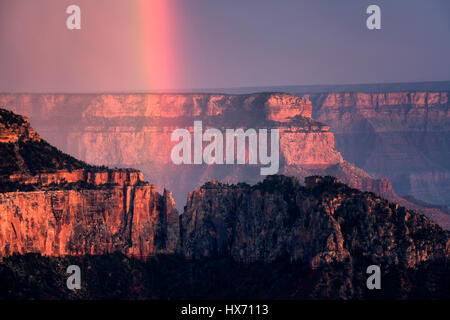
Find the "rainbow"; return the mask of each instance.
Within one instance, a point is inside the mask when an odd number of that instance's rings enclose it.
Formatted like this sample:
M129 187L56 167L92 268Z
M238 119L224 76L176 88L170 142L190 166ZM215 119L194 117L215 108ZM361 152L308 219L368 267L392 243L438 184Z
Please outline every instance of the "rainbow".
M144 68L143 72L139 72L144 82L151 91L158 91L167 89L175 86L177 66L176 65L176 41L175 32L177 19L173 1L167 0L138 0L133 2L134 7L132 11L133 17L137 24L138 31L134 40L136 44L137 58L138 68Z

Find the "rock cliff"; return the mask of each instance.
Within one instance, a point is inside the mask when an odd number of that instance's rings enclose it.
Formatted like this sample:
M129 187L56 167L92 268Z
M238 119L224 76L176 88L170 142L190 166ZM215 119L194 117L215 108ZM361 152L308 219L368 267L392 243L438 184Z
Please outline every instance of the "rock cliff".
M387 177L392 182L397 193L412 195L419 199L438 204L450 205L450 161L450 136L449 91L401 91L400 92L378 93L351 92L329 93L305 95L304 98L311 99L313 106L313 117L328 124L335 135L337 149L342 152L344 158L377 177Z
M88 165L61 152L44 141L30 126L26 119L5 110L0 110L0 136L5 137L0 144L1 159L0 226L0 297L53 299L58 298L80 299L119 298L237 298L363 298L448 297L448 290L445 286L450 255L450 234L423 215L382 198L375 194L351 188L330 176L308 176L305 180L281 175L270 176L253 186L243 183L232 185L211 181L190 193L183 214L179 215L170 191L158 194L156 187L143 181L141 172L131 169L110 169ZM365 285L365 269L372 264L380 265L383 272L383 290L378 293L369 292ZM65 268L70 263L83 267L83 288L73 293L65 287ZM365 181L367 174L343 162L325 169L360 174L356 181ZM376 184L380 193L391 193L390 184L384 180ZM286 166L301 175L320 168L305 170L295 166ZM410 198L412 202L419 205L421 201ZM28 151L34 162L28 160Z
M133 169L122 169L114 170L89 165L61 152L44 141L30 126L26 119L5 110L0 110L0 151L1 157L0 166L0 256L10 255L15 253L22 254L34 252L49 256L72 255L103 254L119 251L131 256L141 257L163 252L172 252L178 240L178 217L171 194L167 191L161 196L154 186L144 182L141 173Z
M114 167L131 167L139 169L161 192L166 188L172 191L178 211L182 211L188 192L208 181L215 180L230 183L242 182L255 183L263 179L257 166L174 165L171 160L171 151L176 142L172 142L170 138L174 129L185 128L192 132L194 120L202 120L204 129L211 127L223 130L227 128L256 128L278 129L280 133L280 174L293 175L302 178L312 175L332 175L349 185L362 190L375 192L386 198L411 208L420 210L445 227L450 229L450 216L439 210L422 207L397 196L397 188L403 193L410 193L418 198L425 193L443 194L442 190L448 189L446 173L439 170L430 174L421 172L408 174L416 192L407 192L396 182L409 171L407 152L395 165L402 168L385 170L383 175L375 169L384 165L386 153L375 155L371 143L364 140L366 136L362 131L355 131L349 136L340 134L341 131L351 130L359 123L364 128L366 111L354 111L351 106L355 104L364 110L373 110L372 103L385 110L395 109L390 104L412 102L419 108L446 103L445 97L430 95L424 100L424 95L413 95L379 94L376 98L369 95L342 96L338 94L322 95L306 95L301 98L294 95L281 93L259 93L239 95L217 94L8 94L0 94L0 104L6 108L29 116L34 126L53 144L64 151L89 163ZM365 157L374 164L361 166L369 172L374 174L375 178L344 159L350 159L358 165L360 157ZM379 125L395 127L402 118L398 115L384 124L382 118L377 120ZM415 122L420 115L397 127L402 130L411 127L420 128ZM436 120L428 132L444 127ZM436 184L424 183L431 175ZM386 177L394 178L394 189ZM442 111L432 119L442 119ZM336 149L334 131L338 136L338 145ZM327 121L333 123L332 130L326 125ZM319 118L324 123L313 120L312 115ZM397 136L388 132L386 138ZM338 150L345 150L344 158ZM359 138L357 146L352 142ZM442 152L434 158L442 158ZM388 145L387 139L382 145Z
M215 182L206 184L189 195L188 202L181 220L181 239L184 254L191 257L214 256L229 256L244 262L260 261L271 262L283 257L309 263L313 268L329 264L355 260L362 256L367 257L376 265L401 265L412 269L430 259L447 259L450 254L450 243L449 232L443 230L424 216L381 198L372 193L364 193L340 183L333 177L322 177L314 176L306 178L304 186L298 179L281 176L271 176L253 187L245 184L233 185L226 185Z
M31 127L26 119L5 110L0 110L0 136L7 137L0 145L2 156L2 188L11 189L0 192L0 256L35 252L51 256L102 254L118 251L130 256L144 258L160 253L180 253L189 257L205 255L230 255L241 261L272 261L286 254L293 260L309 261L313 267L324 263L341 262L350 259L354 250L362 250L372 257L381 251L388 264L403 261L409 268L430 258L448 257L448 234L423 216L388 202L373 194L351 189L333 178L307 177L305 188L297 178L287 178L283 176L272 176L252 187L246 184L230 185L210 182L189 194L184 213L179 218L171 193L165 190L163 195L159 194L154 186L143 181L141 172L131 169L112 169L91 166L61 152L44 141ZM391 193L390 185L380 180L378 193ZM29 157L41 166L31 168ZM360 181L367 181L364 172L360 170ZM364 185L359 187L372 188L376 187Z
M115 243L103 229L114 224L111 219L105 223L97 220L98 227L91 233L68 239L74 241L70 257L58 255L64 247L60 240L49 245L49 256L43 257L40 253L0 257L0 298L31 299L321 299L448 299L448 272L450 235L424 216L384 200L372 193L366 193L347 187L332 177L309 176L303 185L298 179L281 176L272 176L252 187L246 184L230 185L210 182L190 194L185 213L181 216L180 241L174 246L175 241L168 236L153 240L158 243L167 239L165 251L154 250L164 255L145 257L118 247L114 254L93 255L76 253L101 252L98 247L108 247ZM66 290L66 265L78 264L82 269L82 288L76 291ZM381 267L382 290L368 290L366 286L366 268L373 263ZM37 252L42 249L36 238L29 238L25 250ZM54 226L45 224L53 218L44 215L37 223L51 230ZM73 217L90 226L90 215ZM172 205L169 200L159 207L159 211ZM99 244L96 234L102 234L105 244ZM164 229L164 223L176 225L176 220L162 223L159 230ZM102 210L99 206L91 206L90 212ZM141 236L152 235L150 227ZM98 194L91 204L100 203Z
M29 94L0 95L0 105L6 108L30 117L33 124L51 143L66 152L89 163L112 166L138 168L161 190L165 187L173 191L177 203L183 204L189 191L207 181L214 179L230 182L248 181L255 182L262 179L251 166L240 167L204 166L174 166L170 157L172 147L176 144L169 139L174 129L185 128L192 131L193 120L203 120L204 128L213 127L221 129L230 128L276 128L280 130L281 173L289 171L283 167L296 167L302 170L334 168L338 172L342 165L350 169L334 146L334 135L329 131L329 127L311 118L312 106L308 99L280 93L262 93L244 95L204 94L132 94L110 95L51 95Z

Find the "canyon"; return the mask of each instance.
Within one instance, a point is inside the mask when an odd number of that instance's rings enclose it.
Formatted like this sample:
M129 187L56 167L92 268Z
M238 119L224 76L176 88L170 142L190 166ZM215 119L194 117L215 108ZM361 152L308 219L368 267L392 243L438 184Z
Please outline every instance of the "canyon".
M338 298L343 299L391 296L401 298L427 294L431 297L445 297L448 293L444 287L450 255L450 233L420 213L384 199L372 192L365 192L352 188L330 176L309 176L303 179L281 175L270 176L253 185L241 182L236 184L210 181L188 193L186 206L180 215L169 190L161 194L135 169L113 169L88 164L64 153L47 143L30 125L26 118L0 108L0 155L0 186L0 297L39 298L169 298L235 297L235 288L240 288L238 294L244 297ZM60 280L64 264L69 262L82 265L90 282L80 293L68 292ZM381 265L386 279L392 279L391 288L379 296L367 291L361 270L372 264ZM259 284L238 285L241 281ZM422 276L433 273L432 280ZM41 266L36 270L29 270L36 265ZM258 275L270 281L266 284ZM205 276L213 280L204 283ZM166 286L176 286L168 292Z
M339 92L307 95L314 105L313 116L320 121L328 124L335 135L336 146L344 158L376 177L388 177L397 193L404 195L411 195L420 200L448 206L450 202L450 138L449 91L407 91L405 92L378 92L374 93L358 92Z
M448 102L445 94L379 93L376 97L370 94L320 93L296 95L281 93L231 94L142 94L0 94L0 106L30 117L31 123L49 142L65 152L94 165L106 165L110 167L132 167L141 171L156 187L160 193L165 189L172 190L176 208L182 213L189 192L207 182L213 180L229 183L245 182L256 183L262 180L257 165L175 165L171 160L171 151L177 142L171 141L171 135L176 129L185 128L192 134L194 121L202 121L205 128L217 128L224 131L229 128L280 130L280 174L292 175L302 179L311 175L332 175L351 186L366 191L371 191L411 209L419 210L446 228L450 228L449 208L423 203L423 200L444 205L449 192L448 173ZM426 134L422 131L427 121ZM401 198L397 193L409 195Z
M33 125L50 143L63 151L91 164L115 167L131 167L141 170L146 178L151 180L161 192L164 187L173 191L179 210L186 201L187 192L207 181L215 179L227 182L256 182L262 178L256 173L257 167L247 166L176 166L171 161L171 150L177 143L171 140L171 133L178 129L185 128L192 134L194 120L201 120L205 129L213 127L222 130L229 128L279 129L280 135L280 161L289 166L300 165L304 168L318 169L326 168L343 162L342 156L334 147L334 137L327 126L311 118L312 107L309 101L287 94L220 95L214 94L139 94L115 95L0 95L0 107L28 116Z

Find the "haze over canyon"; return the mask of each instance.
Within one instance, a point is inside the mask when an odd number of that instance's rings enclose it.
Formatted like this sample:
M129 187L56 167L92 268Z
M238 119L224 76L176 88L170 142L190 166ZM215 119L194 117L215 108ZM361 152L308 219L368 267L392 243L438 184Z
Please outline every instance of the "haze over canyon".
M414 209L419 209L448 229L450 225L447 206L449 202L449 110L448 91L420 91L412 84L414 91L391 92L359 92L301 93L297 96L283 93L229 94L6 94L0 95L0 106L29 117L34 127L51 143L66 152L91 164L115 167L130 167L138 169L162 192L165 187L172 191L178 210L182 210L189 192L211 179L232 183L243 182L254 183L263 179L259 172L259 165L203 165L197 166L173 165L170 155L175 143L170 138L173 131L184 127L192 132L194 120L201 120L205 128L217 128L224 131L228 128L280 129L280 173L302 178L314 174L335 176L353 187L374 192ZM409 196L400 199L397 194Z

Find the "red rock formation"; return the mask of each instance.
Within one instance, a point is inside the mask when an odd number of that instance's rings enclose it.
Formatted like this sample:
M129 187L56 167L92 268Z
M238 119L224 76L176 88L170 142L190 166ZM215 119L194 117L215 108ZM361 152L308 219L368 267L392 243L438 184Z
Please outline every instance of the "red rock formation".
M212 182L189 194L185 212L180 217L175 209L171 193L165 190L162 196L156 191L156 187L141 180L141 174L134 170L109 170L87 165L49 146L36 133L22 134L28 130L18 130L18 126L31 129L26 120L0 108L1 123L0 134L20 137L8 139L15 143L0 143L0 153L7 155L7 160L18 161L17 168L26 171L22 180L16 172L12 180L8 174L0 175L0 182L14 188L16 192L0 192L0 257L16 254L35 253L50 256L107 254L117 251L141 259L160 253L179 253L188 257L223 255L245 262L254 261L271 262L283 257L308 263L313 268L349 261L364 254L375 263L415 268L424 262L448 259L450 246L449 234L427 218L374 195L350 188L331 177L311 177L306 179L306 189L296 177L272 176L252 187L246 184L228 185ZM33 152L33 160L41 164L45 175L38 171L33 175L28 159L23 158L23 149ZM365 179L365 172L343 162L333 167L336 172L353 171L360 174L357 179ZM380 192L389 192L389 185L382 182ZM61 171L64 166L81 168L65 172ZM30 184L36 189L26 191Z
M396 168L409 166L409 153L396 155L395 145L385 152L378 149L376 154L370 149L373 145L372 136L364 133L367 128L419 128L417 121L425 109L435 119L429 127L428 133L440 126L437 119L442 119L441 103L447 103L447 95L427 93L353 94L306 95L302 98L293 95L278 93L262 93L245 95L199 94L142 94L80 95L0 95L0 104L12 110L26 114L45 137L59 148L87 162L99 165L139 168L162 192L165 187L173 191L179 209L183 208L188 192L203 183L214 179L234 183L241 181L254 183L263 179L253 166L177 166L172 164L170 157L171 149L176 143L170 140L171 133L177 128L186 128L192 131L193 120L202 120L205 128L278 128L280 132L281 173L304 177L314 174L326 174L335 176L353 187L375 192L391 200L399 200L388 181L382 178L389 175L377 175L378 179L374 179L365 172L345 161L339 151L343 144L350 144L358 138L360 148L347 157L355 160L367 156L370 172L379 172L378 168L384 168L384 155L388 154L396 159ZM328 126L311 118L312 106L310 99L321 108L314 111L321 121L333 123L333 131L338 133L340 144L335 149L335 136ZM391 104L408 103L400 112ZM389 131L383 136L387 139L398 136ZM411 104L416 109L406 112ZM382 119L377 118L379 113L385 115ZM401 123L401 119L407 119L407 124ZM354 130L348 136L346 130ZM405 173L395 168L394 172ZM52 176L46 180L57 179ZM362 128L359 132L354 128Z
M292 137L299 136L297 140L302 140L310 132L314 132L319 138L310 138L318 142L321 132L325 132L330 129L320 123L311 120L311 103L306 99L301 99L296 96L281 94L226 95L191 94L177 95L143 94L123 95L0 95L0 105L15 112L31 116L33 124L39 131L44 133L47 140L69 153L90 163L98 164L127 166L150 162L170 163L170 149L175 144L170 141L171 132L179 127L188 128L193 126L193 117L218 128L225 127L273 127L275 122L291 124L285 130ZM322 145L323 152L335 153L332 134L325 133L327 144ZM333 155L328 162L335 164L340 158ZM303 121L290 121L299 116Z
M143 181L142 173L132 169L121 169L113 170L90 166L66 155L45 143L31 128L26 119L0 109L0 136L4 138L0 145L0 170L0 186L14 192L0 192L0 256L34 252L52 256L69 255L103 254L119 251L131 256L144 257L158 253L173 252L178 241L178 214L174 207L174 202L169 192L160 195L154 186ZM41 171L33 173L37 168L30 169L30 161L40 163ZM28 160L24 151L34 152Z
M262 178L259 175L250 179L251 174L241 168L235 167L230 170L219 166L204 169L199 174L198 168L191 166L174 166L170 159L171 149L176 143L171 141L170 136L175 129L182 128L192 129L194 119L203 120L204 128L213 127L221 129L230 128L279 128L281 137L280 146L282 162L288 165L296 165L308 168L326 168L342 161L342 157L334 147L334 137L328 127L311 118L312 107L309 100L286 94L271 94L233 95L207 94L140 94L116 95L0 95L0 104L11 110L31 116L34 126L45 135L45 138L62 150L92 164L122 167L134 167L142 170L145 176L151 179L160 190L164 187L173 190L180 208L185 201L187 192L209 180L226 178L231 182L245 181L254 182ZM179 176L192 177L180 181Z
M140 171L132 169L117 169L113 170L107 169L97 169L86 168L82 169L78 169L70 171L64 170L56 170L56 172L40 172L32 176L25 176L22 174L17 173L9 175L9 181L24 184L37 184L44 187L52 184L73 183L84 182L93 185L98 186L106 184L131 185L135 185L144 181L143 175Z
M287 94L274 94L269 97L265 103L265 107L268 119L273 121L282 122L287 122L292 118L297 116L301 116L307 118L311 118L312 112L312 105L308 98L299 98L295 96Z
M140 186L117 186L99 190L68 190L0 193L0 256L16 253L22 254L33 252L51 256L70 255L103 254L119 251L131 256L144 257L158 253L173 252L174 242L171 237L177 237L177 213L171 204L170 195L161 196L152 185L142 185ZM170 220L171 225L159 226L162 220Z

